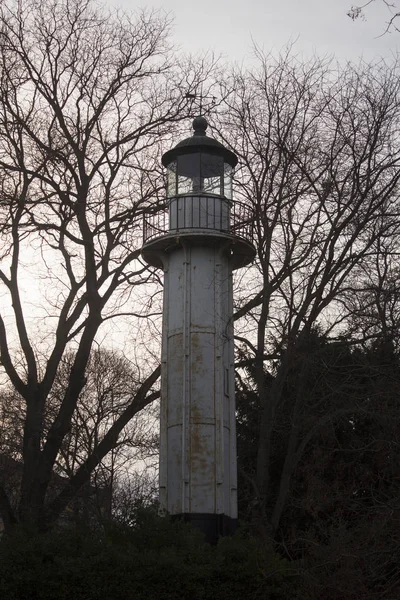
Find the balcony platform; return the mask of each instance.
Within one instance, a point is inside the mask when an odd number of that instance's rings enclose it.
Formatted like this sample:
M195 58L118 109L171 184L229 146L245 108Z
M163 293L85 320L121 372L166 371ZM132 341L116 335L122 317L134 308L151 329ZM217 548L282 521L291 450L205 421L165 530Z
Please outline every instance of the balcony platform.
M255 256L255 249L252 243L248 240L242 237L230 233L207 228L202 229L198 228L186 228L169 231L161 235L151 237L142 247L142 255L146 262L155 267L162 268L163 264L161 258L162 254L170 252L179 246L185 244L211 246L216 244L229 247L232 259L232 268L235 269L243 267L251 263Z
M167 253L183 243L187 243L199 245L227 245L230 249L232 257L232 268L236 269L248 265L254 258L256 253L253 242L254 228L254 216L250 207L240 202L231 201L224 197L212 194L202 194L195 193L171 197L165 208L145 216L144 223L142 256L151 265L160 268L162 267L161 253Z

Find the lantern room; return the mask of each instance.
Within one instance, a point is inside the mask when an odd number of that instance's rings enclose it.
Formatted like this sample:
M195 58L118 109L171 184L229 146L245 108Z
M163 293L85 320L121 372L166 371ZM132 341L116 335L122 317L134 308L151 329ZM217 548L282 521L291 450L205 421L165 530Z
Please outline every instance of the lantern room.
M237 163L237 158L234 153L227 149L215 139L206 136L207 122L204 117L196 117L193 121L194 135L177 144L174 148L163 155L162 162L167 169L167 194L169 198L181 195L188 195L192 194L199 195L210 194L224 197L228 200L232 200L232 180L233 170Z
M144 244L142 252L144 259L154 266L162 268L163 262L160 252L171 251L174 245L186 243L208 245L224 243L232 254L232 265L234 269L248 264L254 259L255 251L252 242L254 221L251 208L232 199L232 186L233 172L238 160L235 154L215 139L206 135L208 125L205 117L199 116L193 120L193 135L183 140L162 156L162 163L167 172L167 199L164 210L151 212L144 217Z

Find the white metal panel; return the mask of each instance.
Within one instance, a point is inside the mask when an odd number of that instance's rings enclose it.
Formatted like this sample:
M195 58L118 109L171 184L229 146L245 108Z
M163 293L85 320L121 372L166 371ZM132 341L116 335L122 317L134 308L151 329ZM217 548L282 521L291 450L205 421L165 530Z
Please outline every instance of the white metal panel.
M168 347L168 354L167 363L168 367L167 390L167 415L168 425L178 424L182 424L182 408L183 396L184 374L183 345L183 334L179 333L168 337L167 343Z
M182 441L182 426L180 425L168 427L167 432L168 460L167 459L168 476L168 483L167 492L168 502L167 509L170 514L179 514L183 512L182 499L181 477L182 469L182 455L181 451Z
M164 306L164 325L167 329L167 335L180 330L182 332L183 324L184 278L184 253L182 248L177 248L174 253L170 258L170 266L164 280L164 285L168 292L169 301L167 306Z
M215 426L207 424L193 424L191 434L191 497L190 512L207 513L215 513L216 504L215 501L216 492L215 481Z
M214 247L205 248L200 246L196 246L191 249L191 306L190 315L191 327L215 327L215 323L216 317L214 307L215 286Z
M215 424L215 405L214 372L215 362L213 352L214 338L214 334L197 332L191 334L191 402L190 417L191 423L204 422L206 421Z

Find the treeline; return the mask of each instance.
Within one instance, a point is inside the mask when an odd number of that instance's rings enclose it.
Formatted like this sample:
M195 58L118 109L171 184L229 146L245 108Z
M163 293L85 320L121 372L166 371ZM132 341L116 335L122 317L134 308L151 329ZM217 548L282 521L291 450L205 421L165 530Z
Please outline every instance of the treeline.
M232 538L223 538L216 547L204 542L200 533L181 523L170 523L167 519L159 517L154 509L144 509L139 506L131 510L132 525L128 527L109 524L101 530L83 526L30 537L25 531L16 531L12 538L0 544L0 595L10 600L21 600L29 597L42 600L66 600L72 597L77 600L156 599L165 600L191 599L204 600L211 598L228 600L241 593L255 599L308 598L301 591L308 593L302 579L301 565L280 557L269 544L260 543L243 532Z

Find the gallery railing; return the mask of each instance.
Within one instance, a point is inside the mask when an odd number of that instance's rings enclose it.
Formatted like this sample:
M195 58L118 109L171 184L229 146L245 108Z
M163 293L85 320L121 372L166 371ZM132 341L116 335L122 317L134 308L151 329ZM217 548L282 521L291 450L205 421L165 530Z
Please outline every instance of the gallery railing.
M186 196L179 196L171 198L165 208L153 213L149 213L144 216L143 227L143 236L144 242L163 235L189 229L206 229L230 234L246 240L253 244L254 230L254 216L251 207L237 201L230 201L221 197L190 195Z

